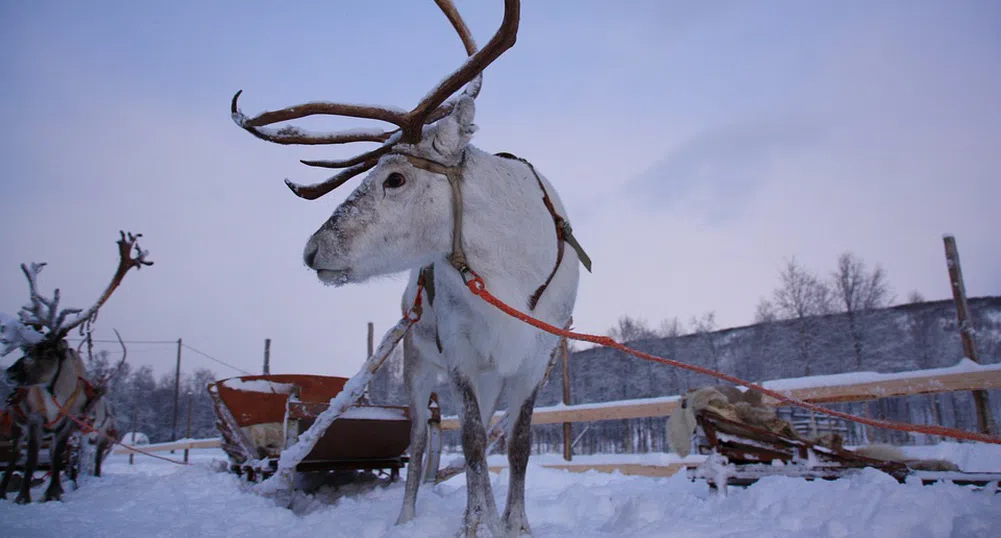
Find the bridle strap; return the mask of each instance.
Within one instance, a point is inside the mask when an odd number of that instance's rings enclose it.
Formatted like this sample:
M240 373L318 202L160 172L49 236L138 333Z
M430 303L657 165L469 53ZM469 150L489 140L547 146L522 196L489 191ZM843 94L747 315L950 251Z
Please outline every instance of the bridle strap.
M472 276L462 245L462 205L461 182L465 161L465 151L459 164L455 166L447 166L428 159L407 154L398 153L408 160L411 165L419 169L446 176L449 182L452 192L452 204L454 220L453 226L452 251L449 257L449 263L463 275L464 281L468 281Z
M543 202L554 221L557 240L557 257L553 269L545 281L532 295L529 299L529 309L534 310L541 296L553 279L562 261L564 253L564 242L565 236L564 231L565 219L557 213L545 187L539 175L532 164L525 159L506 152L496 153L496 156L509 159L517 160L527 165L536 179L543 196Z

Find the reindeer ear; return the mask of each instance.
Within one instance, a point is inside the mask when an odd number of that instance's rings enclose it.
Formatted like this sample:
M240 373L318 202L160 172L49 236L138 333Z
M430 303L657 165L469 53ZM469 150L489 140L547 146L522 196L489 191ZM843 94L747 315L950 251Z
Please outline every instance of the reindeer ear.
M464 132L471 137L477 128L473 123L475 114L475 102L473 98L467 95L462 95L456 103L450 115L454 117L459 127L460 132Z
M449 115L444 118L437 123L432 144L432 149L447 160L453 160L458 158L469 143L477 129L476 125L473 123L475 114L475 104L472 97L462 95L457 101Z

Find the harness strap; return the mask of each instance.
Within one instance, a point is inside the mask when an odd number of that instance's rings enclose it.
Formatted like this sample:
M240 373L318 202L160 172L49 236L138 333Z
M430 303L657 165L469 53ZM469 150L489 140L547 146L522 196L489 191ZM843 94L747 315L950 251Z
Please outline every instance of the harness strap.
M462 174L465 162L465 152L461 162L455 166L446 166L431 160L407 154L399 154L405 157L412 166L434 173L446 176L450 184L452 192L452 204L454 220L453 227L452 251L449 257L450 264L458 270L466 282L472 278L467 259L462 248L462 205L461 184Z
M424 158L399 152L414 167L445 176L448 178L452 191L452 204L454 217L452 251L449 257L450 264L458 270L467 284L475 277L469 266L462 247L461 237L462 229L462 210L461 181L467 154L463 153L462 160L457 166L449 166ZM506 152L500 152L494 156L519 161L527 165L536 179L543 196L543 203L553 219L557 238L557 258L553 269L544 282L529 298L529 309L534 310L539 300L559 269L564 253L564 242L569 243L586 269L591 272L591 260L573 235L571 226L567 220L558 214L540 176L531 163L525 159ZM432 298L429 291L429 302ZM440 341L438 347L441 352Z
M21 423L26 422L27 416L21 405L26 399L28 395L28 387L16 387L13 392L9 394L6 401L6 405L10 412L9 416Z
M427 293L429 306L433 306L435 296L434 277L434 264L429 264L421 269L418 282L418 294L420 290L421 285ZM435 334L436 345L439 353L443 353L443 348L436 323Z
M43 426L46 428L50 428L54 425L59 423L64 417L69 415L69 410L79 396L83 391L83 384L79 382L82 378L78 377L78 381L73 392L62 405L60 405L54 394L50 392L49 395L52 400L59 408L59 413L52 421L48 422Z

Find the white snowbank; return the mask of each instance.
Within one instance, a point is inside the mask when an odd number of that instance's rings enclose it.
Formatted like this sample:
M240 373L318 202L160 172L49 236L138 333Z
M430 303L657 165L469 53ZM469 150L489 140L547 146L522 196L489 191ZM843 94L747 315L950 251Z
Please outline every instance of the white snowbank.
M541 461L560 458L556 455L533 456L527 476L527 514L536 537L699 537L844 537L851 536L908 537L993 537L1001 527L1001 497L963 486L902 484L872 469L851 478L831 482L769 477L745 489L731 487L728 497L711 494L704 482L691 482L681 473L665 480L594 472L576 473L539 468ZM459 526L465 501L465 479L461 474L438 486L422 486L417 503L418 519L404 526L394 526L403 494L403 481L384 487L355 487L339 497L327 489L299 501L293 510L277 507L272 500L252 493L235 475L219 471L213 462L226 460L219 450L193 450L190 468L138 456L136 466L127 465L127 456L112 456L105 462L103 478L85 477L79 490L67 492L63 502L20 506L0 501L0 516L6 537L72 536L77 537L116 536L126 527L130 536L184 537L201 536L274 537L340 536L365 537L452 537ZM920 447L925 456L936 450L963 461L962 467L996 468L1001 459L1001 447L970 443L949 443L934 447ZM491 474L498 507L502 511L508 487L509 473ZM637 461L657 459L660 455L635 455ZM45 486L33 491L39 500ZM587 456L588 461L606 457Z

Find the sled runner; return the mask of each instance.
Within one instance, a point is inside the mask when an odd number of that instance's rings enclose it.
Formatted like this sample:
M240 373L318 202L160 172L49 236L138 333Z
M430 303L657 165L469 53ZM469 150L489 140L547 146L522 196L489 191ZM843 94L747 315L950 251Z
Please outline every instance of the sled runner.
M296 443L299 435L307 429L327 406L329 401L342 390L348 378L312 375L285 374L281 375L255 375L229 378L211 383L208 388L217 418L216 424L222 436L222 447L229 457L231 471L246 476L250 481L266 478L274 472L282 451ZM351 407L335 420L295 470L302 472L317 471L374 471L388 473L395 480L408 459L405 452L409 444L410 419L407 407L375 405L362 401Z
M696 419L701 433L697 441L699 453L708 456L706 462L687 471L690 479L704 479L713 490L722 485L747 486L766 476L789 476L813 480L817 479L832 480L852 475L867 467L879 469L903 483L910 477L920 479L924 485L945 480L960 485L972 485L983 487L1001 480L1001 473L973 473L958 471L936 471L915 469L903 462L875 459L835 446L826 446L813 441L778 434L761 428L730 420L708 410L696 412Z

